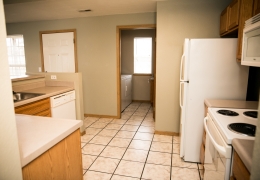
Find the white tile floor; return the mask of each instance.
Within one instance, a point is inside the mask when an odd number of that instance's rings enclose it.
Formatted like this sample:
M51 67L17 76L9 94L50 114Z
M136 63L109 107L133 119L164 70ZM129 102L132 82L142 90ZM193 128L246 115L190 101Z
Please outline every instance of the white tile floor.
M179 136L172 136L158 135L154 134L154 122L152 114L152 107L147 103L138 103L134 102L127 107L122 114L121 119L114 119L89 117L84 120L86 128L86 134L81 137L82 145L83 172L84 176L84 180L146 180L200 180L200 166L196 163L185 163L179 156Z

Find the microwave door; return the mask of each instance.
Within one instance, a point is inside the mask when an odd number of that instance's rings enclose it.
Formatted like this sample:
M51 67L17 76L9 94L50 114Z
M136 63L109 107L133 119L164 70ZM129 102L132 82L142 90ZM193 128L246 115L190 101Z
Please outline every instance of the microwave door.
M243 65L251 66L260 67L260 26L260 20L259 22L245 28L243 34L242 54L242 58L241 63Z

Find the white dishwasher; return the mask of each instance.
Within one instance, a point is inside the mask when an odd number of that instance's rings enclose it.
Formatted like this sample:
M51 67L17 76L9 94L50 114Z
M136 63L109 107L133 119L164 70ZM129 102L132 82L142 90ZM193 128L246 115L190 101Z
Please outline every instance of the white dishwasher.
M75 90L67 92L54 96L50 97L51 105L51 111L52 117L57 118L72 119L76 119L75 102Z

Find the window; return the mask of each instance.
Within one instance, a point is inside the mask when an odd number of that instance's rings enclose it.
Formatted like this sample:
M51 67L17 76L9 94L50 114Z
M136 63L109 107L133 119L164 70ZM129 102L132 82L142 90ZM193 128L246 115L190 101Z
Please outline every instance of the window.
M152 38L150 37L146 38L134 38L134 73L141 74L151 74L152 72Z
M14 35L12 36L7 36L6 40L8 53L8 59L10 72L10 76L16 76L25 75L26 70L25 61L24 44L23 35Z

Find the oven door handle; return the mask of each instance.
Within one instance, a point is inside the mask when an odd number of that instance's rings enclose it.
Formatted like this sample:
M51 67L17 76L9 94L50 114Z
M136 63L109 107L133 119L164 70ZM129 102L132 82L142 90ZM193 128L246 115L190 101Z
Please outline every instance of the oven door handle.
M210 139L210 140L218 152L223 155L226 156L227 152L225 148L224 147L219 145L214 139L210 133L209 129L208 131L207 123L208 117L205 117L204 120L204 125L206 132Z

